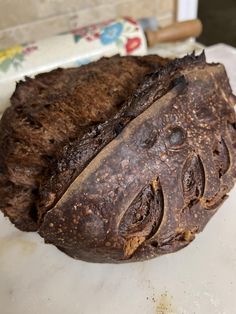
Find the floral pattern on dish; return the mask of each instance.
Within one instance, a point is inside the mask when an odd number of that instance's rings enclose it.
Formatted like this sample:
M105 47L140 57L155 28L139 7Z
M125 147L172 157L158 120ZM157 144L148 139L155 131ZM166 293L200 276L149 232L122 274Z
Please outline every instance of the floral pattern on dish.
M3 72L7 72L12 65L16 70L21 67L22 63L25 59L26 56L30 54L34 51L37 50L37 46L29 46L17 45L10 48L4 50L0 50L0 71Z
M115 42L119 38L121 34L123 29L123 25L121 22L117 22L117 23L112 24L105 27L101 33L100 39L102 44L105 45Z
M75 43L79 43L83 39L87 41L93 41L97 40L103 45L110 45L115 44L119 50L119 51L123 51L123 54L131 54L135 52L141 46L142 42L141 37L138 37L140 29L140 27L136 20L129 17L126 17L115 21L113 20L102 23L92 25L74 30L72 32Z

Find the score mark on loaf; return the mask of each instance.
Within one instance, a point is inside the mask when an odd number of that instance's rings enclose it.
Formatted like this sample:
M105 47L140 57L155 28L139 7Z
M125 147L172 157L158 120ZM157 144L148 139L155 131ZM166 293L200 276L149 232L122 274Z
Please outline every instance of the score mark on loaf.
M45 241L53 244L72 257L94 262L126 262L143 260L178 250L188 245L204 227L226 198L235 181L236 171L236 119L234 109L235 98L232 93L224 67L220 64L207 64L203 53L199 56L192 55L171 61L156 56L104 58L88 65L68 70L56 70L19 83L11 99L12 104L3 115L0 126L0 185L1 209L19 229L29 231L38 231Z

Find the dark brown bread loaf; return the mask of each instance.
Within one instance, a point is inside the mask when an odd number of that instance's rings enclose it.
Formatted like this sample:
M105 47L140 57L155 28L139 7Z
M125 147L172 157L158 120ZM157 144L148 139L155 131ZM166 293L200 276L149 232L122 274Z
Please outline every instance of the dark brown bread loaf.
M20 174L24 174L21 186L30 181L32 209L31 210L40 234L48 243L52 243L72 257L95 262L119 262L143 260L178 250L189 244L194 238L196 233L200 232L225 199L235 180L236 174L236 118L234 109L235 99L232 93L224 67L219 64L207 64L203 53L200 57L190 56L170 62L149 75L133 94L131 99L115 110L114 101L109 98L108 103L104 108L96 100L96 96L104 94L103 82L97 82L90 99L94 99L94 103L90 109L85 99L77 114L72 104L75 96L68 93L53 111L47 110L48 125L44 125L44 117L40 112L34 90L26 85L24 95L14 107L27 106L33 125L48 134L44 143L44 136L30 138L36 133L24 132L33 159L35 152L32 147L36 147L42 156L46 154L45 164L40 165L39 174L35 171L29 172L33 164L29 159L23 164L18 153ZM38 102L51 106L50 95L57 99L57 95L70 82L66 80L56 88L45 87L45 97ZM2 179L8 176L16 177L17 170L12 166L16 157L10 149L13 160L10 165L2 152ZM16 127L13 134L9 132L9 116L13 114L9 109L2 122L2 132L10 134L9 139L18 132ZM11 215L15 213L13 204L3 211L15 222ZM138 84L138 79L123 98L123 102ZM88 73L100 62L87 67ZM27 230L27 214L22 221ZM105 83L109 91L111 83L109 79ZM97 106L102 110L100 114L94 110ZM91 78L87 85L93 84L95 78ZM128 79L121 90L126 90ZM33 112L39 112L36 119ZM7 150L3 144L3 139L0 146ZM96 118L104 115L101 121ZM21 212L17 207L18 218ZM55 114L63 110L61 115ZM31 84L36 85L32 79Z
M104 121L117 112L147 73L159 67L167 61L157 56L133 57L123 58L116 56L111 58L104 58L96 62L78 68L66 69L58 69L48 73L37 75L35 79L26 78L24 82L18 83L15 92L11 98L11 107L6 110L0 122L0 208L20 230L33 231L38 229L38 220L36 206L36 201L38 197L38 188L49 162L54 156L55 150L60 147L87 132L87 127L95 123Z

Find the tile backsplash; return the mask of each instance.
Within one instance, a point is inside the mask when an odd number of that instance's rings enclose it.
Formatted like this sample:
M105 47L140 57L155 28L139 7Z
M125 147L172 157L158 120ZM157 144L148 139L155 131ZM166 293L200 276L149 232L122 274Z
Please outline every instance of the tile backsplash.
M131 16L138 18L152 16L156 16L161 27L169 24L175 20L175 10L177 0L13 0L7 1L0 1L0 49L6 48L15 44L28 42L41 39L59 33L66 32L72 29L107 20L122 16Z

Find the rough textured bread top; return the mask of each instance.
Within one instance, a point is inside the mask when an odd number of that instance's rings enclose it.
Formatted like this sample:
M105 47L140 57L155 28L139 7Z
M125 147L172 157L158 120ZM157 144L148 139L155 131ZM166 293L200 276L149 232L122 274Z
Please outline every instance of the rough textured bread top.
M40 114L33 116L32 123L49 135L46 139L47 147L54 127L59 134L73 135L59 140L57 147L53 136L53 155L49 155L50 148L45 152L47 156L45 166L41 166L39 175L27 172L32 166L28 159L24 169L20 159L18 164L21 172L32 180L31 191L33 195L33 215L42 237L72 257L95 262L119 262L143 260L167 253L175 251L189 244L194 238L196 233L200 232L225 199L235 180L236 174L236 120L234 108L235 98L232 93L224 67L219 64L207 64L203 53L200 57L190 56L170 62L149 75L133 94L131 98L116 110L111 105L107 105L107 116L103 116L102 123L95 119L105 112L90 113L96 106L96 95L100 95L100 82L95 85L93 93L94 104L89 108L85 101L78 111L79 115L74 118L73 106L67 107L75 99L69 94L56 110L47 111L47 118ZM34 97L30 98L30 87L26 87L29 99L20 100L15 106L28 106L35 112L41 112ZM45 145L41 134L40 143L38 137L31 139L31 132L27 132L29 147L40 147L41 155ZM2 170L3 176L7 164L8 178L11 172L13 178L17 170L1 154L5 162ZM6 135L10 127L6 124L10 109L3 117L2 127ZM10 218L16 211L12 205L3 210ZM72 117L77 121L73 124L74 129L70 129ZM91 64L87 69L91 71L97 64ZM66 112L72 112L68 115L71 120L65 120ZM46 88L48 96L52 95L50 88ZM102 96L105 87L101 81ZM55 115L60 109L64 112L60 115ZM124 95L123 101L127 100L128 95ZM52 105L44 100L44 105ZM45 120L50 122L44 127ZM60 91L60 85L54 95ZM111 84L109 79L106 84ZM27 226L26 220L23 226Z
M27 78L17 84L16 89L11 98L11 105L4 114L0 123L0 208L19 229L29 231L33 231L38 229L36 205L39 185L50 160L54 157L55 150L86 132L88 126L98 122L104 121L118 111L146 74L159 67L165 60L157 56L135 57L129 57L123 58L117 56L110 58L104 58L98 61L78 68L65 69L58 69L51 72L37 75L35 79Z

